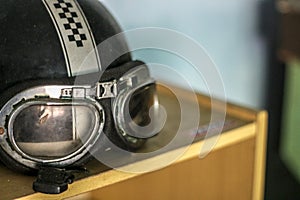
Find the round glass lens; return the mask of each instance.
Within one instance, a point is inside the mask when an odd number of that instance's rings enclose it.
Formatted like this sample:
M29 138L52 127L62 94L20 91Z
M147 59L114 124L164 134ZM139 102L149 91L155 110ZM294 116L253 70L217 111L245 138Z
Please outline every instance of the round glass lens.
M64 157L78 150L90 137L96 125L96 119L95 110L88 106L80 105L31 105L20 111L15 118L13 125L13 133L15 141L18 147L25 153L36 158L49 159Z
M156 123L157 115L157 106L156 104L157 100L156 91L156 87L155 83L151 83L138 89L131 94L126 102L123 113L124 113L123 123L122 126L126 134L134 137L141 138L146 138L156 135L156 129L157 121Z

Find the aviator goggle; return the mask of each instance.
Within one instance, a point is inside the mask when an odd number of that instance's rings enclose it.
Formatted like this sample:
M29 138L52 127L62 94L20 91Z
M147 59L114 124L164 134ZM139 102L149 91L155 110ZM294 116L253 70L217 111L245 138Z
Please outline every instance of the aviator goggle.
M141 65L132 67L118 78L112 78L113 75L106 76L106 81L101 80L92 85L40 85L25 89L15 94L2 106L0 116L0 145L3 152L18 163L32 169L36 169L41 165L57 166L60 167L69 166L79 161L97 144L96 141L100 138L103 133L114 141L128 148L136 148L154 131L154 127L147 127L146 132L138 132L134 127L145 127L150 124L151 120L149 113L149 109L158 105L156 95L155 82L150 76L148 68L144 65ZM156 109L151 109L154 113Z

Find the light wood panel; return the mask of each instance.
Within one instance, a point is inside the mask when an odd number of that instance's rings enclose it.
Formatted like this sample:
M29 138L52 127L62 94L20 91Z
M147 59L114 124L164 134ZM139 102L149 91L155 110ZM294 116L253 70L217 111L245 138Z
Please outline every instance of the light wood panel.
M149 200L153 199L162 200L166 199L179 200L185 199L192 200L206 199L211 200L231 200L236 199L251 200L253 176L254 150L255 140L253 138L242 142L213 152L203 159L196 157L155 172L139 176L135 178L112 185L93 192L90 197L93 199L104 200L108 199L112 200L116 199L129 199L133 200L138 199Z
M253 186L254 184L253 191L253 200L262 199L264 198L265 177L266 154L267 136L267 123L268 117L267 112L263 111L257 114L257 126L255 144L255 158L254 169L255 169L254 173Z

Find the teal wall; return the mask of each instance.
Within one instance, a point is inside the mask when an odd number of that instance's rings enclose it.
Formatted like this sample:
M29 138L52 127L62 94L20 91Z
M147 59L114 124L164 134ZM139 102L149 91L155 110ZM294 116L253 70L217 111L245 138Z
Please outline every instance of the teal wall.
M260 0L228 0L224 1L216 0L155 0L101 0L114 15L125 30L143 27L161 27L176 30L183 33L192 38L202 45L216 64L220 72L223 79L228 100L237 103L253 107L259 108L263 106L266 70L265 63L265 45L257 30L258 24L258 8ZM173 56L166 53L159 55L159 52L143 51L141 52L135 52L134 56L145 61L154 61L169 65L183 73L190 74L191 78L190 81L194 88L205 93L208 92L202 80L194 76L187 63ZM166 74L164 80L180 84Z

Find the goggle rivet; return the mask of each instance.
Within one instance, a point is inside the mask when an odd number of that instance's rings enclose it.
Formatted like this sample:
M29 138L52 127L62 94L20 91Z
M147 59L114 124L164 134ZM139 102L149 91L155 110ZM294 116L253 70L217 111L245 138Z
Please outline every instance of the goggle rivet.
M0 135L3 135L5 133L5 129L2 127L0 127Z

